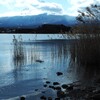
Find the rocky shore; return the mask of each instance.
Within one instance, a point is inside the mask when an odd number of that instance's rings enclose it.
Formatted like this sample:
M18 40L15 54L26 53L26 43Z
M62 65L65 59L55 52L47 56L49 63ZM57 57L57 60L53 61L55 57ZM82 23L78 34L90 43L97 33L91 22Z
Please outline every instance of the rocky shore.
M56 94L56 97L55 98L51 96L49 98L46 94L46 91L42 91L42 95L40 96L40 100L100 100L100 79L96 80L95 80L93 84L93 85L88 86L84 85L81 81L77 81L69 84L64 83L64 84L57 82L52 82L48 80L46 80L43 86L45 89L49 89L53 90ZM57 74L57 77L61 76L59 75L64 75L62 74L64 73L60 72L55 73ZM26 100L25 98L21 97L20 100ZM38 91L38 89L34 90L37 91Z

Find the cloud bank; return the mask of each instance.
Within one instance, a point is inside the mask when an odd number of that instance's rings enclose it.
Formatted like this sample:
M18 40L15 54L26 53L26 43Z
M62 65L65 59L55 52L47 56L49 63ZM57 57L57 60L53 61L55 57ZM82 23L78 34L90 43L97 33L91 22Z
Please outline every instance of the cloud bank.
M5 0L0 0L0 7L2 4L2 8L1 6L0 9L2 9L4 13L0 14L0 15L4 16L8 15L6 16L10 16L13 15L11 16L16 15L14 16L19 15L35 15L43 13L53 14L51 13L56 14L63 14L63 7L59 4L53 2L53 3L46 2L38 0L7 0L3 1Z
M96 3L100 4L100 1L98 0L63 0L66 1L66 6L67 7L63 7L65 6L62 2L62 5L60 2L60 4L58 3L54 0L54 1L52 0L52 2L47 2L48 0L47 1L45 0L46 1L40 0L0 0L0 16L14 16L23 15L21 16L26 15L35 15L44 13L51 14L66 14L70 15L75 16L79 13L77 12L78 10L79 9L83 7L89 6L91 4Z

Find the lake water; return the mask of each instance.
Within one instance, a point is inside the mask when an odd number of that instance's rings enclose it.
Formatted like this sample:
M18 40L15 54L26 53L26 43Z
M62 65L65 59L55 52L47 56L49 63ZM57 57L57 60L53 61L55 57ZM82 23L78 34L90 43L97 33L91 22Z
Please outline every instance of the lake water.
M27 44L23 44L22 47L23 48L22 51L24 55L24 58L20 60L16 59L15 61L14 56L14 45L10 44L6 44L2 43L0 45L0 100L5 100L3 99L12 100L19 100L19 97L23 95L28 99L25 100L31 100L32 97L34 100L39 100L39 96L43 95L40 93L43 91L47 91L47 96L50 95L48 96L56 97L56 95L54 91L44 87L43 85L44 85L46 81L50 81L51 83L50 82L51 86L53 82L58 82L61 84L66 83L70 83L74 81L76 79L73 77L73 73L70 66L71 54L70 50L71 46L71 44L67 42L62 41L58 42L55 41L51 42L52 40L48 42L36 42ZM56 72L61 72L64 74L60 76L57 76ZM35 60L41 60L44 62L38 62ZM39 90L36 90L37 89Z

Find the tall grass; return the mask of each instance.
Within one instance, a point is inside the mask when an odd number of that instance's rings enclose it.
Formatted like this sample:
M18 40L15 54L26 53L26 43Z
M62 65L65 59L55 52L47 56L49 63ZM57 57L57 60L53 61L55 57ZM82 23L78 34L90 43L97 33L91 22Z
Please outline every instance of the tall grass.
M74 62L77 63L77 73L81 78L81 79L85 78L86 79L87 77L88 81L91 76L92 80L96 78L100 77L100 51L100 25L99 23L90 23L88 24L81 24L75 27L73 32L75 33L73 34L78 34L78 40L75 45L71 52L72 56L71 56Z
M24 47L22 43L22 37L20 35L17 39L14 34L13 38L14 36L13 43L13 60L15 65L18 66L23 64L25 60L25 56Z

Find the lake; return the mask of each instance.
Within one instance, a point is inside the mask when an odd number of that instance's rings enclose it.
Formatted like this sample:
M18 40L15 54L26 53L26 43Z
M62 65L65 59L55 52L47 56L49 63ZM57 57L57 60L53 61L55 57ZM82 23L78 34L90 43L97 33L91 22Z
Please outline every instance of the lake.
M22 59L14 59L16 48L15 49L14 45L5 43L0 43L0 100L5 100L3 99L12 100L19 100L19 97L24 95L26 98L26 100L39 100L40 96L41 96L43 91L46 91L46 96L52 96L52 98L55 98L56 96L56 92L47 87L43 87L46 83L46 81L50 81L50 85L54 84L52 83L54 82L58 82L61 84L59 85L66 83L70 83L76 80L74 76L70 62L71 62L71 54L70 50L72 46L72 43L69 43L71 42L60 40L58 43L55 39L54 41L50 40L48 41L37 41L29 43L24 43L21 45L24 58ZM56 72L62 72L63 74L64 75L57 76ZM41 62L37 61L40 60Z

